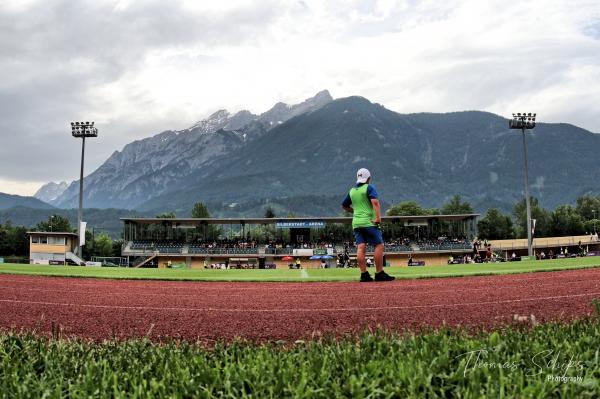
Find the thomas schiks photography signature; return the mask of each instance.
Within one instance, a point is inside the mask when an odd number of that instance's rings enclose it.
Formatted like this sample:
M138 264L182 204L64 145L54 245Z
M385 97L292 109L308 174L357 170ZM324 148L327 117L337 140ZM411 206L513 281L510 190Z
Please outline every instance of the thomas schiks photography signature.
M524 369L529 377L545 375L547 381L562 382L577 382L581 383L585 380L582 375L585 371L585 363L575 355L549 349L533 353L525 356L521 359L517 361L514 360L505 362L488 360L490 354L495 353L497 349L482 348L477 350L466 352L459 355L454 358L456 360L466 359L466 362L462 371L464 378L479 369L502 369L508 371L515 371L519 369Z

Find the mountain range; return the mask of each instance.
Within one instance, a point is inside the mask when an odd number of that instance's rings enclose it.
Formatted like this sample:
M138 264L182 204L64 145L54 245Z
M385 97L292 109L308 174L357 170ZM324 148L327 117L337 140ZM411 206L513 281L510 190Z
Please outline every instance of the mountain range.
M8 209L15 207L24 207L32 209L55 209L55 207L36 198L32 197L22 196L3 193L0 192L0 210Z
M85 178L85 207L134 209L145 212L175 211L180 215L188 214L196 201L213 204L221 215L238 213L260 215L266 204L275 204L279 211L311 215L339 214L339 202L354 181L356 170L361 167L369 168L384 203L388 205L404 200L416 200L426 207L436 207L455 194L460 194L481 211L491 206L508 209L523 196L523 154L521 132L509 129L507 119L487 112L471 111L438 114L430 113L400 114L361 97L333 99L326 90L298 105L278 104L259 116L243 110L232 115L223 109L183 131L166 131L151 137L133 142L111 155L105 163ZM600 170L597 166L600 136L572 125L539 123L534 130L526 132L529 154L531 194L547 207L574 202L577 197L586 194L600 195ZM43 187L36 197L47 199L52 205L63 208L76 207L79 181L75 181L53 199L40 195L50 187Z

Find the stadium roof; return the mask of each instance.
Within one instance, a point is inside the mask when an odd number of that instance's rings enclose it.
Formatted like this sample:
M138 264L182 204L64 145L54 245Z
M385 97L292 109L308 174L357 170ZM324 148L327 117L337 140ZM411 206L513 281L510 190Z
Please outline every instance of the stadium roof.
M119 219L125 222L144 224L166 223L184 225L226 224L274 224L278 222L318 222L322 221L326 223L345 223L350 224L352 221L352 217L317 217L271 218L146 218L127 217ZM395 222L420 222L433 220L448 221L456 221L473 219L481 215L479 214L461 214L457 215L426 215L404 216L382 216L382 222L394 223Z
M25 233L29 235L58 235L65 236L63 235L72 236L78 237L78 234L70 232L53 232L33 231L29 231Z

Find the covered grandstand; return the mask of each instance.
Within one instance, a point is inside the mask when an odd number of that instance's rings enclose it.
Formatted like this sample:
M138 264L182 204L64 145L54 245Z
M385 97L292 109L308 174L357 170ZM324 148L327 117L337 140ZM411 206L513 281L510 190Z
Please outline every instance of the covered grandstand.
M229 267L287 268L298 260L303 268L319 267L321 258L326 259L328 266L335 266L337 258L343 254L351 261L355 259L356 251L353 241L350 217L308 217L298 218L124 218L122 256L128 257L132 266L166 267L175 264L193 268L209 267L214 264ZM409 258L430 264L446 264L449 255L460 256L471 251L471 241L476 235L476 221L478 214L453 215L382 216L382 228L386 245L386 261L393 266L406 266Z

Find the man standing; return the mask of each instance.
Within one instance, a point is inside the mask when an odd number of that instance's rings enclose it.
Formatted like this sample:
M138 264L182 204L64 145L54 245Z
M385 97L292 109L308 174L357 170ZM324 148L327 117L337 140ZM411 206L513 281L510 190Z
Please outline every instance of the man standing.
M351 189L342 203L342 208L353 214L352 224L357 248L357 257L358 263L361 273L360 282L369 282L373 280L366 267L366 245L369 244L375 246L375 264L376 268L375 281L391 281L396 278L390 276L383 271L383 259L384 245L381 231L379 226L381 222L381 210L377 192L374 187L370 185L371 177L369 170L362 168L357 171L357 177L356 186Z

